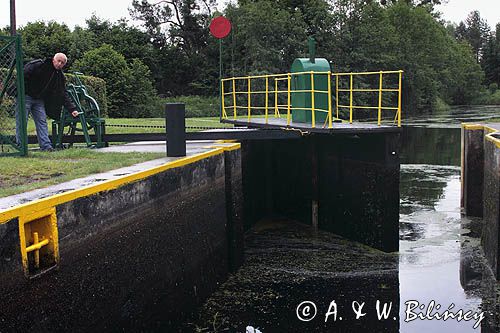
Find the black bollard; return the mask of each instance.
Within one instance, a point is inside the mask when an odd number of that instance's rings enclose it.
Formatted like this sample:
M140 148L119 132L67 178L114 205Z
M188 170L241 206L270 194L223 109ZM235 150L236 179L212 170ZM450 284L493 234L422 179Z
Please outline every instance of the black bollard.
M165 109L166 124L167 148L167 157L175 157L186 156L186 144L185 121L185 104L181 103L167 103Z

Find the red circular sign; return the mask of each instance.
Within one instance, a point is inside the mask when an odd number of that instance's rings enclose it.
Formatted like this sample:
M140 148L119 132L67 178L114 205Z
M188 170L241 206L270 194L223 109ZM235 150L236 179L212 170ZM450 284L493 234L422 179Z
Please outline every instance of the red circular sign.
M231 22L223 16L219 16L219 17L214 18L211 22L209 27L211 34L215 37L219 39L221 39L225 37L230 33L231 29Z

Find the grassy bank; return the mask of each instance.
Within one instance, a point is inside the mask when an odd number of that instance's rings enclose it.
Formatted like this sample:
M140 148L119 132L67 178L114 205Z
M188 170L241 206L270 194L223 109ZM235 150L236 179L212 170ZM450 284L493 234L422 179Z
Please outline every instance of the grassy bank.
M92 174L103 172L166 156L162 153L96 153L94 150L73 148L65 150L53 152L30 152L28 157L4 157L0 158L0 197L3 197L53 185Z
M75 148L50 153L31 150L28 157L0 157L0 197L3 197L53 185L74 179L131 165L156 158L164 157L164 153L114 153L98 154L93 149ZM106 128L107 134L134 133L164 133L165 118L106 118L106 124L111 125ZM207 117L203 118L186 118L187 131L195 131L210 127L217 128L233 126L228 124L221 124L218 117ZM31 119L28 123L28 135L36 135L34 123ZM51 122L49 121L49 134L51 131Z

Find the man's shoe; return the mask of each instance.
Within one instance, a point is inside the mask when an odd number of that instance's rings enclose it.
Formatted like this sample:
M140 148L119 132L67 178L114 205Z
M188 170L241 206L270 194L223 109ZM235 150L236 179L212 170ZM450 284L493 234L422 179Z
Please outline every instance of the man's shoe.
M42 152L54 152L55 150L55 149L51 147L52 148L41 149Z

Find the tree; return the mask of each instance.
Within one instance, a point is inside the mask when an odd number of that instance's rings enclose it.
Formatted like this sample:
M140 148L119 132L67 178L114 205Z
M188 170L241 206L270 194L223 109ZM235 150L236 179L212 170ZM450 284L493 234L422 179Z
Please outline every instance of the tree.
M134 0L132 3L131 16L142 23L157 52L156 55L162 65L155 72L155 78L159 82L158 89L161 93L167 95L188 94L212 94L216 93L217 65L217 53L213 54L213 49L217 50L216 45L209 35L208 27L215 4L214 0L167 0L151 3L146 0ZM206 82L210 82L208 89Z
M135 117L150 117L157 114L155 108L157 104L155 99L157 94L152 84L151 73L148 68L140 59L134 58L129 65L130 73L130 79L127 83L126 89L130 102L127 114L124 116Z
M111 117L120 117L125 115L127 107L130 101L125 88L130 80L131 75L124 57L113 49L111 45L105 44L100 47L86 52L83 57L75 62L74 67L85 74L99 77L105 80L109 103L108 112Z
M105 44L112 45L115 50L123 55L128 60L135 58L140 59L143 63L147 64L151 71L157 69L158 65L156 57L157 57L156 51L150 41L150 36L137 28L129 26L127 22L123 20L113 23L99 18L94 15L86 20L87 26L86 32L93 37L96 47Z
M487 85L494 83L500 84L500 48L497 41L495 34L491 33L488 37L487 41L484 46L483 51L483 56L481 60L481 65L485 73L485 81Z
M152 3L146 0L133 0L130 12L131 16L135 19L143 22L143 26L154 41L155 45L162 47L169 43L177 45L186 51L196 50L206 42L207 33L204 31L208 24L212 11L215 6L215 0L162 0Z
M455 30L455 38L461 41L467 41L467 28L464 22L462 21L461 21Z
M305 56L307 41L306 31L307 27L300 12L291 13L287 10L275 5L272 1L263 0L255 2L251 2L238 6L229 4L225 11L225 15L233 22L233 30L231 40L231 52L234 52L234 56L228 52L225 57L232 65L234 75L254 73L279 73L288 72L294 59L299 56Z
M469 43L472 47L477 61L479 63L482 55L482 51L487 39L490 32L490 29L487 23L480 16L479 11L472 11L468 16L464 24L460 24L459 38L465 38ZM465 26L465 31L463 31L463 26Z
M400 2L388 8L389 23L394 27L397 40L397 47L393 50L395 58L394 65L404 70L404 104L408 113L412 113L431 108L436 101L437 97L442 97L447 103L468 103L480 88L482 74L479 66L475 62L469 49L455 40L447 31L445 27L432 16L426 8L411 6Z
M449 0L404 0L405 3L409 5L424 6L430 6L431 8L435 5L439 5L440 4L445 3ZM399 0L380 0L380 4L383 5L393 4L397 2Z
M73 31L71 35L71 42L68 57L70 62L68 65L69 69L74 61L74 60L82 58L85 52L89 51L95 48L98 44L95 34L87 29L77 26Z
M25 55L25 59L29 60L30 59L51 57L58 52L69 54L69 50L71 43L71 30L64 24L60 24L53 21L46 23L42 21L38 21L33 23L29 23L25 26L18 29L19 34L22 36L23 48Z

